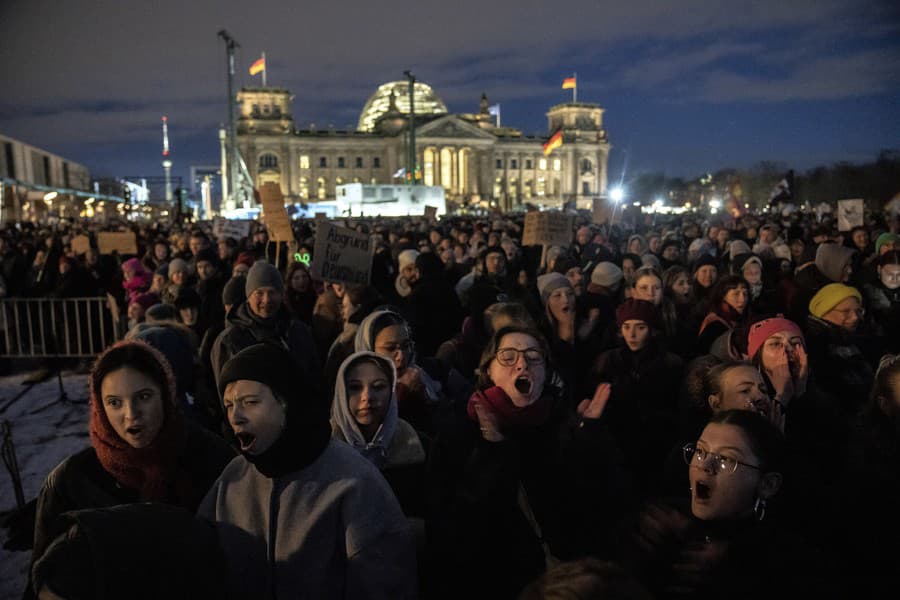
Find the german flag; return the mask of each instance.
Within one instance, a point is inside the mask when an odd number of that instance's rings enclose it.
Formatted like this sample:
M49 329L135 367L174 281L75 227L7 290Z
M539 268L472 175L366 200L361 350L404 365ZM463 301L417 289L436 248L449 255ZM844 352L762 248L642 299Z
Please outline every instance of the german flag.
M560 129L557 132L553 134L547 142L543 144L543 150L546 157L551 154L553 150L563 145L562 137L562 133Z
M266 58L262 57L258 59L250 66L249 71L250 75L255 75L265 70L265 59Z
M576 89L577 85L576 77L570 77L564 79L562 85L562 89Z

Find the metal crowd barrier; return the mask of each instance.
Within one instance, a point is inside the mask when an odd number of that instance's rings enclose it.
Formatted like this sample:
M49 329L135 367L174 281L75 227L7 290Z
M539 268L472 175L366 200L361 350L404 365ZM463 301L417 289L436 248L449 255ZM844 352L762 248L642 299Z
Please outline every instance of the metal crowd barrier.
M93 357L123 337L122 323L115 318L109 308L107 297L84 297L80 298L11 298L0 300L0 356L22 358L61 357Z

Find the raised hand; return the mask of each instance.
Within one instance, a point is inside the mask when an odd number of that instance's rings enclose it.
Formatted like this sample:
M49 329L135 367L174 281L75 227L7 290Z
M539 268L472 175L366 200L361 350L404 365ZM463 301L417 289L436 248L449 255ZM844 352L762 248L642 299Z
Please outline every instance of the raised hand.
M796 361L792 363L793 371L793 380L796 396L801 396L806 392L807 386L807 382L809 375L809 366L808 355L803 345L798 343L795 353Z
M496 417L490 409L481 402L475 402L475 411L478 418L482 438L489 442L497 442L501 441L505 438L500 431L499 425Z
M592 399L585 399L578 404L577 411L582 418L589 419L597 419L601 417L605 409L611 394L611 383L599 383L596 389Z
M794 387L793 378L790 367L790 363L786 352L781 352L773 365L766 369L766 373L775 391L775 398L784 405L787 406L794 394Z

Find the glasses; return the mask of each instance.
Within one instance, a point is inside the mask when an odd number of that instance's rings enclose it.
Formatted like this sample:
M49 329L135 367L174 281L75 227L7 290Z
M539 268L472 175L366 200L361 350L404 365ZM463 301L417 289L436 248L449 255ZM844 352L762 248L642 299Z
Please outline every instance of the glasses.
M695 463L702 468L706 465L708 460L712 459L716 473L734 473L739 465L761 471L760 467L739 461L733 458L714 453L709 452L701 448L697 448L695 443L691 443L686 445L682 448L684 461L689 465Z
M501 348L496 352L495 357L499 364L506 366L514 366L518 360L519 354L523 355L525 360L528 365L539 365L544 363L544 355L539 349L533 348L527 348L523 350L512 348Z

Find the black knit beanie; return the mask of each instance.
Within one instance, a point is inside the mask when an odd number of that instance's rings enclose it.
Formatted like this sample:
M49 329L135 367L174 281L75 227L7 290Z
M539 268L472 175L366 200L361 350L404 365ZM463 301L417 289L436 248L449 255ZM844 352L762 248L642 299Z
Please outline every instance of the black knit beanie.
M318 396L319 390L315 380L286 348L273 343L261 343L243 349L228 360L222 368L218 386L219 395L221 399L228 384L238 380L256 381L269 387L278 398L285 403L286 421L285 428L274 444L263 453L256 455L242 453L264 476L272 478L298 471L310 464L319 457L330 440L331 432L328 414Z

